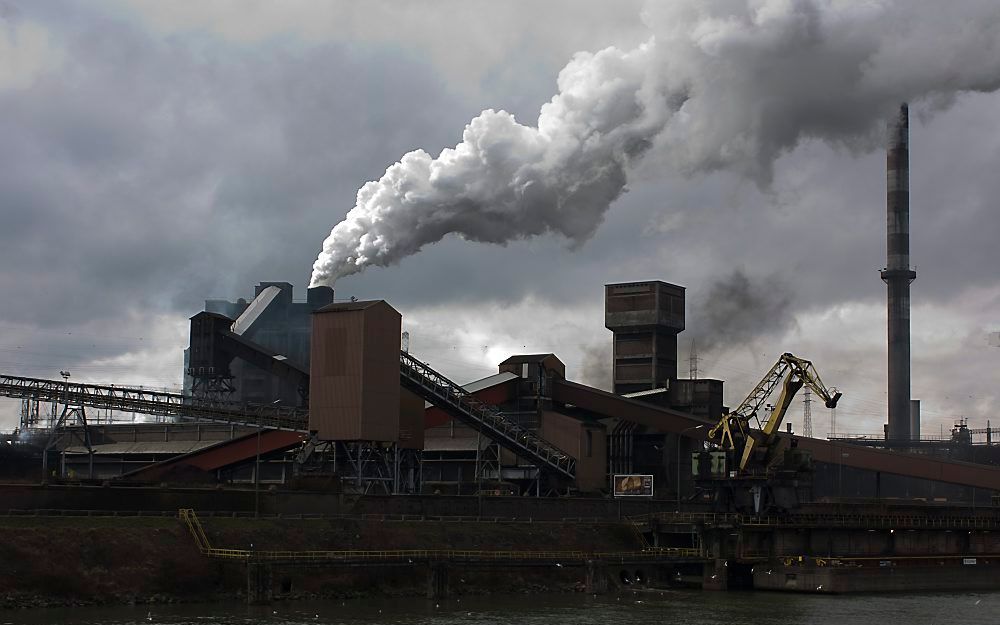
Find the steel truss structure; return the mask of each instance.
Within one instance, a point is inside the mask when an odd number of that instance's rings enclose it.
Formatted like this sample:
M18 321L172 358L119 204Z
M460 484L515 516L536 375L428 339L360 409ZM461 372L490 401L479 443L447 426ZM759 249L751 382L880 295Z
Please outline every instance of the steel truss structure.
M70 416L87 425L84 407L183 419L202 420L308 432L308 409L282 406L246 404L219 399L225 388L201 389L207 396L193 397L177 393L123 386L87 384L14 376L0 375L0 396L19 398L26 402L26 414L36 414L39 401L64 405L63 415L54 424L53 432ZM575 478L576 460L532 431L504 416L497 407L481 402L458 385L405 352L400 351L400 383L493 442L477 455L477 479L501 478L500 448L506 449L534 466L533 487L540 494L545 483ZM317 464L332 463L347 485L360 492L376 490L392 493L419 492L421 451L402 448L396 443L353 441L310 441L300 455L303 472L308 473Z
M312 437L303 447L296 458L295 469L298 475L339 475L343 491L354 494L411 494L420 492L421 480L421 450L401 448L397 443L382 443L374 441L322 441Z
M40 402L53 402L65 405L169 417L252 425L263 427L304 431L308 430L308 413L305 409L271 405L260 405L189 397L182 394L123 386L86 384L4 375L0 375L0 396Z
M190 368L188 372L192 377L192 385L191 389L192 395L197 398L212 401L225 401L235 393L235 387L233 383L234 376L230 375L212 376L196 375Z
M401 381L403 386L441 409L454 418L463 423L538 467L565 478L574 479L576 462L574 458L534 433L503 416L497 407L482 402L458 385L407 353L400 351Z

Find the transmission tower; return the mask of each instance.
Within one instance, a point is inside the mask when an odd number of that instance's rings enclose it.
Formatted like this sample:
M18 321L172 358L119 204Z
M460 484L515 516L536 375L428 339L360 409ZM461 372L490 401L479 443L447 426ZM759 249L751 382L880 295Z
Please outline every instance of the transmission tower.
M689 379L698 379L698 358L695 340L692 340L689 358Z
M811 411L811 390L807 387L804 394L803 421L804 434L806 437L813 438L813 433Z

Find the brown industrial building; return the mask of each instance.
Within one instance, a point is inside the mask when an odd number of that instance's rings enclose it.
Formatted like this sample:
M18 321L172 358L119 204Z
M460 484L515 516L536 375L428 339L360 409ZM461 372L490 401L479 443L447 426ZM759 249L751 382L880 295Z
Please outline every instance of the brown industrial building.
M332 304L319 310L313 317L312 350L310 373L310 429L322 440L376 441L397 442L400 431L399 338L401 330L401 315L384 301Z
M684 328L684 288L652 281L606 285L606 325L613 333L614 394L566 380L566 366L552 353L515 355L498 364L498 374L459 387L399 349L401 315L384 300L336 303L320 307L312 315L310 364L307 370L309 409L301 424L275 430L243 427L220 439L181 442L191 434L177 434L157 442L125 439L125 434L106 431L88 448L79 434L60 443L63 473L107 479L123 475L136 480L220 481L288 484L304 478L327 476L340 488L362 492L463 494L608 494L613 474L652 475L653 496L664 500L689 499L696 493L691 454L702 449L707 430L724 414L722 380L677 378L677 336ZM850 497L957 500L988 500L991 490L1000 489L1000 470L990 467L863 448L841 441L826 441L783 434L784 443L812 456L814 468L813 499ZM192 317L192 356L216 358L225 367L225 350L239 351L267 366L269 375L299 379L304 373L277 354L233 333L232 320L213 312Z

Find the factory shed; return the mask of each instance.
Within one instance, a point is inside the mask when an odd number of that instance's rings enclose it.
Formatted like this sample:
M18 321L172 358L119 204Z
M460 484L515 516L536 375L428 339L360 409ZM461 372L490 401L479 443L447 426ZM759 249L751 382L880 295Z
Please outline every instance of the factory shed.
M425 401L424 406L424 445L422 459L422 481L426 492L471 494L479 491L477 472L482 475L482 462L488 451L495 457L492 441L453 419L441 409ZM465 384L462 388L484 403L492 405L504 405L514 396L516 381L520 378L513 373L503 372Z
M217 441L196 441L124 442L114 442L92 446L93 458L93 479L116 478L120 476L178 456L192 453L219 443ZM71 478L78 477L90 477L91 453L84 444L67 446L61 453L61 473Z
M298 446L306 439L305 433L282 430L262 430L237 438L210 445L128 473L122 477L140 481L169 481L176 478L185 481L215 481L220 477L219 472L242 465L243 471L230 472L228 481L254 481L253 472L257 470L257 457L263 459ZM284 481L286 470L283 462L278 475L271 475L267 480L262 476L260 481L279 482Z
M565 366L553 353L514 355L499 364L500 373L467 384L463 388L477 399L497 407L506 419L536 434L575 459L577 475L572 488L585 492L595 492L607 488L606 467L606 429L600 421L578 411L572 414L553 410L548 397L555 381L565 376ZM485 489L492 492L512 488L528 491L540 476L538 469L509 450L500 447L468 426L450 419L444 412L427 403L425 421L427 425L423 464L423 483L429 492L472 493Z

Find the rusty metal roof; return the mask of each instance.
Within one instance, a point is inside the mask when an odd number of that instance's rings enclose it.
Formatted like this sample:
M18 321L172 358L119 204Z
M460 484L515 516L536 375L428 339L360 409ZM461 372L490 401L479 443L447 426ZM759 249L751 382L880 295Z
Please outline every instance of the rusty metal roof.
M502 372L471 382L462 386L462 389L470 393L475 393L510 381L520 377L510 372ZM430 408L434 405L430 402L425 401L424 406L426 410Z
M121 442L102 444L91 446L96 455L176 455L190 453L217 444L219 440L185 441L176 441L140 442ZM86 445L74 445L67 447L64 451L67 455L84 454L88 453Z

